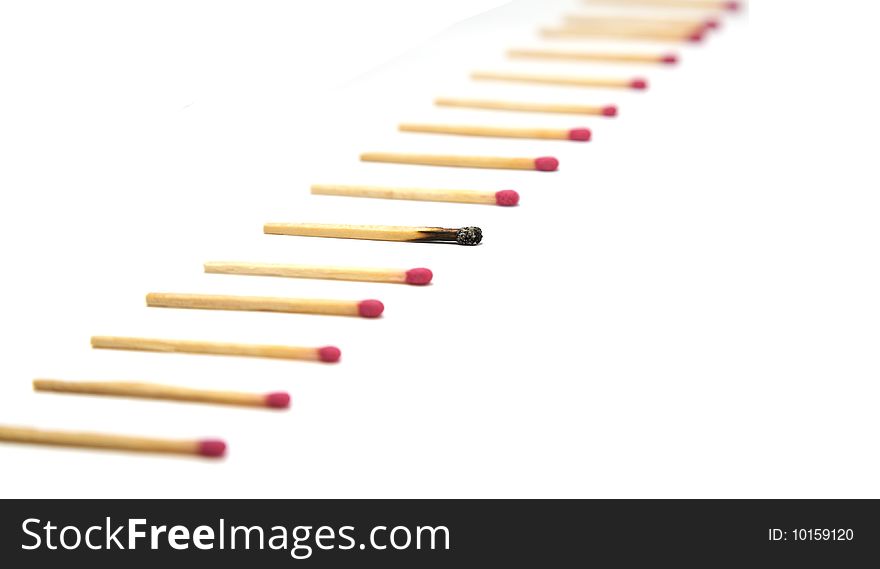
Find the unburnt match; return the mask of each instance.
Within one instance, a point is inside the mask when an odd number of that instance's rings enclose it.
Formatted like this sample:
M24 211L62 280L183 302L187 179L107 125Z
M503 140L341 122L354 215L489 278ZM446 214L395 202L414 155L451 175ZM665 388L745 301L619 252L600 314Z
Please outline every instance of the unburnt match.
M265 234L352 239L407 242L454 242L460 245L469 246L478 245L482 239L482 230L478 227L449 228L433 227L389 226L367 225L346 225L299 223L268 223L263 226Z
M147 306L152 307L241 311L252 311L347 316L358 316L366 318L377 318L384 312L384 306L381 301L373 299L361 300L308 299L269 297L168 293L149 293L146 297Z
M640 78L633 78L627 79L613 78L543 75L503 72L494 72L481 71L472 73L471 78L477 80L488 80L521 83L527 83L560 86L611 88L644 90L648 87L646 79Z
M264 276L351 281L406 284L420 286L429 284L432 280L433 274L431 270L426 268L400 269L367 268L357 267L341 267L283 264L235 262L209 262L204 264L205 273L239 275Z
M600 27L578 26L565 26L556 28L545 28L541 30L542 37L553 39L589 39L593 38L635 40L654 42L671 42L675 43L688 42L696 43L704 40L704 30L701 28L693 32L684 32L676 30Z
M225 455L227 446L224 441L216 439L182 440L140 437L86 432L78 432L51 430L42 430L29 427L7 426L0 425L0 442L107 450L198 456L210 458L220 458Z
M558 169L559 161L553 157L542 157L534 158L512 157L477 156L418 154L383 152L367 152L360 155L360 161L420 165L474 168L554 171Z
M585 142L591 140L591 130L581 127L569 129L497 127L493 126L459 125L414 123L403 123L399 125L399 131L420 133L509 138L545 139L558 140L567 140Z
M348 185L311 185L311 193L315 195L322 195L422 201L479 204L505 206L516 206L519 201L519 194L513 190L501 190L496 192L469 190L441 189L400 188Z
M285 392L259 393L248 393L185 388L184 387L137 382L103 381L69 381L46 379L34 379L33 390L41 392L106 396L159 400L278 409L287 409L290 405L290 395Z
M592 105L566 104L480 99L441 97L434 100L436 106L490 110L545 113L569 114L614 117L618 114L617 106L611 105L598 106Z
M623 5L632 5L650 7L661 7L680 8L710 11L714 10L737 11L742 8L742 3L738 1L716 0L590 0L590 4Z
M720 28L720 19L714 16L699 18L670 18L651 16L628 16L616 15L612 16L591 14L570 14L563 17L566 25L596 25L619 26L639 26L643 28L653 28L672 29L696 31L701 28L707 30Z
M512 58L522 58L567 61L648 64L674 64L678 62L678 56L673 53L662 53L658 54L640 53L618 52L574 51L566 51L539 49L512 49L508 51L508 56Z
M341 354L340 350L334 346L316 347L307 347L272 345L231 343L185 340L106 336L93 336L91 340L91 347L98 349L107 349L137 351L196 354L240 356L279 359L316 361L331 363L339 361Z

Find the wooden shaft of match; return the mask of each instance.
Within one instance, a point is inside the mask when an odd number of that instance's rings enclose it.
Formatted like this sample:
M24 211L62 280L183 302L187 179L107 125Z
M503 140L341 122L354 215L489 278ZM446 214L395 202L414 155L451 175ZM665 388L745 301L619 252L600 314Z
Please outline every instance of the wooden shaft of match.
M209 262L204 265L205 273L284 277L352 281L398 283L407 283L406 270L394 269L316 266L285 264L254 263L238 262Z
M438 234L438 238L445 237L449 240L456 240L458 230L430 227L387 226L371 225L344 225L301 223L266 223L264 227L264 233L281 235L339 238L390 241L423 241L431 234Z
M632 79L603 78L562 76L549 76L518 73L496 72L481 72L472 73L472 79L483 80L492 80L513 82L568 86L621 88L631 88Z
M399 131L410 132L472 136L513 138L548 139L565 140L569 139L570 130L564 129L530 128L519 128L467 125L426 124L422 123L403 123L399 125Z
M425 201L496 205L497 201L496 192L469 190L437 189L407 188L395 188L370 186L330 185L311 185L311 194L353 197Z
M641 33L676 36L693 34L704 29L704 23L687 23L683 24L642 21L622 21L591 19L566 19L563 28L568 29L581 29L593 31L605 31L625 33Z
M0 441L43 445L142 452L193 455L199 455L200 441L190 440L179 440L139 437L97 433L43 430L26 427L0 426Z
M589 0L593 4L620 5L637 5L694 9L697 10L713 10L722 11L730 8L732 3L728 1L720 0Z
M691 34L678 32L671 33L657 30L617 29L578 27L569 26L560 28L546 28L541 30L541 35L546 38L611 38L634 39L659 42L685 42L690 40Z
M91 395L114 396L147 399L167 400L253 407L266 407L266 394L248 393L185 388L185 387L136 382L96 381L68 381L45 379L34 379L33 384L34 391Z
M139 351L198 354L243 356L282 359L319 361L320 357L318 348L274 345L246 344L183 340L104 336L96 336L91 339L92 348Z
M633 26L640 26L644 28L665 29L671 29L694 32L706 26L710 18L677 19L649 17L615 16L580 15L570 14L563 18L566 23L574 26L579 25Z
M535 162L534 158L476 156L417 154L382 152L367 152L360 155L361 161L391 163L459 167L502 169L535 170Z
M568 104L560 104L491 100L459 98L449 98L445 97L434 100L437 106L495 110L533 112L557 113L564 114L603 115L606 106L599 106Z
M149 293L146 297L147 306L152 307L199 309L255 311L328 315L359 316L359 301L349 300L288 298L220 295L191 294L175 293Z
M638 64L665 63L669 56L668 54L631 53L623 52L598 52L576 51L564 51L540 49L512 49L508 51L508 56L514 58L527 58L556 60L589 61Z

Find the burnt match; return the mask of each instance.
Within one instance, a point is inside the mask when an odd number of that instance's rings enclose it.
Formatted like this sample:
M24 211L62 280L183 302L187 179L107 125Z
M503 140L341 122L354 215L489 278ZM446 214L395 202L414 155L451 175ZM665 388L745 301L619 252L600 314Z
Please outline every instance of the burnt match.
M477 80L488 80L521 83L526 83L561 86L608 88L629 89L643 90L647 88L647 80L640 78L634 78L628 79L591 77L543 75L516 73L479 71L472 73L471 78Z
M148 293L145 299L148 307L267 312L294 313L318 315L357 316L368 318L378 318L385 311L382 301L372 299L362 300L305 299L291 298L241 296L171 293Z
M406 188L399 188L368 186L336 185L311 185L311 191L312 195L321 195L421 201L495 205L508 207L517 205L519 201L519 194L513 190L501 190L496 192L469 190Z
M592 62L647 64L659 64L670 65L678 62L678 56L673 53L658 53L654 54L646 53L612 52L582 51L564 51L540 49L512 49L508 51L508 56L512 58L522 58L567 61Z
M345 225L302 223L265 223L264 228L264 234L333 238L407 242L452 242L465 246L476 246L482 241L482 230L478 227L449 228L433 227L389 226L369 225Z
M553 157L523 158L517 157L474 156L419 154L380 152L368 152L360 155L361 161L370 162L455 167L550 171L558 170L559 161Z
M330 363L338 362L342 353L335 346L312 347L231 343L185 340L106 336L92 336L90 345L96 349L106 349L153 352L219 355L254 357L277 359L315 361Z
M489 126L410 123L403 123L399 125L399 131L406 132L437 134L506 138L565 140L585 142L591 140L591 130L581 127L569 129L503 127Z
M564 104L501 100L441 97L434 100L435 106L488 110L545 113L568 114L613 117L617 116L618 110L616 106L612 105L597 106L593 105Z
M365 268L359 267L341 267L283 264L235 262L206 262L204 266L205 273L237 275L264 276L368 282L405 284L421 286L429 284L433 277L432 270L425 268L400 269Z
M182 440L140 437L98 433L43 430L28 427L0 426L0 442L107 450L197 456L209 458L220 458L225 455L227 446L224 441L216 439Z
M290 395L285 392L259 393L247 393L198 389L148 383L109 381L69 381L45 379L34 379L33 384L34 391L44 392L121 397L238 406L277 409L287 409L290 404Z

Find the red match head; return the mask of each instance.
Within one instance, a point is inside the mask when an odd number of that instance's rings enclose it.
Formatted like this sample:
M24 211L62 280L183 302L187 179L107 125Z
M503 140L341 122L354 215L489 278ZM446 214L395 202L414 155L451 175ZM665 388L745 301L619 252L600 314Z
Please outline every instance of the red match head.
M736 1L729 1L724 4L724 8L727 10L732 11L739 11L742 7L740 2Z
M285 409L290 406L291 396L286 392L272 392L265 395L265 403L267 407L281 409Z
M414 268L405 272L406 276L405 283L412 285L426 285L430 283L433 277L433 274L431 270L426 268Z
M609 117L616 117L618 114L618 107L613 105L610 105L602 107L601 112L602 116Z
M648 85L647 80L643 78L634 78L630 83L630 88L638 90L643 90L647 89Z
M705 37L705 29L701 28L694 32L687 38L689 42L698 43L702 42Z
M377 300L370 299L368 300L364 300L358 303L358 311L360 316L367 318L377 318L384 312L384 306L382 302Z
M721 27L721 23L719 19L715 18L708 18L704 23L704 27L707 29L718 29Z
M591 140L591 131L586 128L574 128L569 131L568 136L570 140L575 141L580 141L585 142Z
M543 171L556 171L559 165L559 161L553 157L540 157L535 159L534 164L536 170Z
M319 360L326 363L334 363L338 362L341 356L341 352L338 347L330 346L326 346L318 349L317 351Z
M197 442L197 454L205 457L214 458L219 458L224 456L228 447L224 441L217 439L204 439Z
M496 204L500 206L516 206L519 201L519 195L516 191L512 190L502 190L495 193Z
M678 55L674 53L669 53L662 56L661 62L665 64L677 64L679 60Z

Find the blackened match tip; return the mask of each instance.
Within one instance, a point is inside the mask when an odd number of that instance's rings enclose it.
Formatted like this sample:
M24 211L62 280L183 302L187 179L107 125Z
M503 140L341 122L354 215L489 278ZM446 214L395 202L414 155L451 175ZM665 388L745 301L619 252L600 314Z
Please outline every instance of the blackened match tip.
M463 227L458 230L456 240L459 245L470 246L478 245L482 239L482 230L478 227Z

